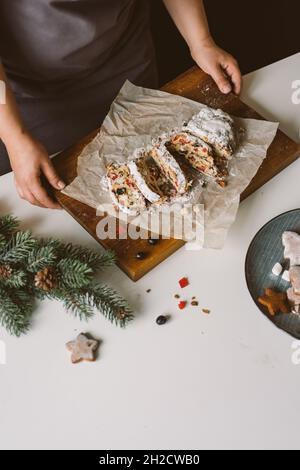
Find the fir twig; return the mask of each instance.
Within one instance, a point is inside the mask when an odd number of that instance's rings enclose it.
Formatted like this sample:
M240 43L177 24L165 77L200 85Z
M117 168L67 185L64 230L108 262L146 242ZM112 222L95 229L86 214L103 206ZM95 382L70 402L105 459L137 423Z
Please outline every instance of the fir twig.
M14 262L14 263L22 261L27 258L30 252L34 246L37 242L32 236L31 231L26 231L24 232L18 232L12 235L1 255L0 260L4 262Z
M102 284L96 284L81 290L88 296L90 304L103 314L107 319L113 323L122 327L126 327L129 322L133 319L132 311L129 306L125 299L120 296L114 289L106 285Z
M55 239L34 239L30 231L18 231L19 223L14 217L10 216L0 217L0 265L1 269L0 286L0 323L12 334L18 336L29 329L34 299L55 299L62 302L67 310L83 320L87 320L98 310L110 321L122 327L126 326L133 317L132 312L125 300L113 289L105 285L96 284L93 278L97 272L112 265L115 261L115 254L111 251L96 253L89 249L76 245L63 243Z
M27 298L25 293L20 293L16 297L15 292L11 292L7 289L0 288L0 294L1 298L0 307L0 322L2 326L6 328L9 333L18 337L25 333L29 330L30 322L30 317L32 313L32 302Z
M90 266L94 271L98 271L110 266L115 263L116 257L114 252L109 250L102 253L97 253L87 248L69 243L65 245L60 243L59 251L61 252L61 256L80 260L84 262Z
M90 258L87 262L94 270L99 271L103 270L104 268L109 267L115 264L116 260L116 255L113 251L109 250L107 250L100 254L92 252L90 254Z
M49 246L41 246L37 245L35 249L33 249L31 253L29 253L27 261L27 267L28 271L34 273L54 264L57 258L55 251L55 246L47 245Z
M25 286L27 281L27 276L25 271L21 270L17 270L12 273L10 277L2 279L1 279L0 283L11 288L18 289L19 289Z
M76 288L80 288L86 286L90 283L92 279L93 271L86 263L81 261L77 259L70 259L64 258L59 261L57 265L57 269L60 273L60 280L62 284L72 289Z
M7 241L5 237L3 236L5 235L0 234L0 257L1 255L1 251L2 253L4 249L5 249Z
M17 218L16 218L11 215L6 215L0 218L0 233L6 238L10 236L17 230L19 226L19 222Z
M62 301L67 311L71 312L74 316L86 321L90 319L94 314L93 307L89 304L88 297L79 290L65 290L61 289L56 291L54 295L57 299Z

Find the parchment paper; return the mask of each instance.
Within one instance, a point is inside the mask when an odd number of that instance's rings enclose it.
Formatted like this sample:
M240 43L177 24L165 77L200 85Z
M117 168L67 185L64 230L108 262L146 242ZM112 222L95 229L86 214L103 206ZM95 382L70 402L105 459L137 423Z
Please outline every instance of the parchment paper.
M78 175L75 179L63 192L69 196L86 204L96 209L111 202L109 194L103 186L103 178L106 172L106 165L113 161L120 162L132 159L134 150L151 144L152 139L175 128L180 127L204 106L200 103L178 96L156 90L137 87L127 81L113 103L99 133L92 142L85 147L78 160ZM249 184L259 169L276 134L278 127L278 123L234 117L237 128L243 128L244 132L240 137L240 144L230 164L230 172L227 188L222 188L213 182L208 182L207 186L203 189L200 184L190 196L190 202L204 206L204 218L200 219L198 230L204 229L203 240L203 247L218 249L223 248L229 228L235 220L239 204L241 194ZM137 225L139 220L134 221Z

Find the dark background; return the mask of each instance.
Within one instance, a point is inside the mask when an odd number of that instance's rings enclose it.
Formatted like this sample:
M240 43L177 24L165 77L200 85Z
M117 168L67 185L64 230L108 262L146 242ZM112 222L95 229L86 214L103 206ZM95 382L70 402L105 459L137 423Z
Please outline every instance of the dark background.
M206 0L205 3L210 25L211 31L218 45L235 56L240 64L243 74L247 73L289 56L300 51L300 0L294 0L276 1L268 0ZM167 82L193 65L190 55L185 43L176 29L163 5L162 0L150 0L152 7L152 29L156 47L160 79L160 84Z

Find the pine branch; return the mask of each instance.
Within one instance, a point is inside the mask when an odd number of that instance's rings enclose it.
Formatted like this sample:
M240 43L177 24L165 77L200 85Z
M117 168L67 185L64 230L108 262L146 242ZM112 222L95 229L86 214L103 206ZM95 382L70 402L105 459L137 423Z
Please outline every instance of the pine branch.
M92 279L93 271L87 264L77 259L70 259L64 258L59 261L57 265L57 270L60 274L60 282L67 287L72 288L80 288L86 286L90 283Z
M87 264L88 264L96 271L100 271L107 267L109 267L115 264L116 260L116 255L113 251L107 250L100 254L92 252L90 252L90 256L89 259L86 259Z
M6 237L5 239L4 235L0 234L0 255L1 257L1 252L3 252L6 246L7 242Z
M57 258L55 251L55 246L47 245L49 246L41 246L37 245L32 251L29 255L27 261L27 270L33 273L41 270L49 266L53 266Z
M94 311L93 307L89 304L87 295L77 290L60 289L53 292L53 297L55 296L56 299L62 301L67 311L71 312L74 316L80 318L78 319L87 321L94 315Z
M24 334L29 330L30 322L30 317L32 313L32 304L27 298L23 297L21 293L17 296L13 293L7 289L0 288L0 294L1 298L0 307L0 323L9 333L18 337L23 334Z
M94 271L98 271L110 266L115 263L116 257L114 252L109 250L102 253L97 253L87 248L76 245L70 243L65 245L61 244L59 249L63 257L68 258L75 258L89 265Z
M89 287L80 290L87 295L90 304L104 315L107 319L113 323L122 327L126 327L129 322L133 320L132 311L125 299L118 294L115 290L110 287L106 285L100 284L96 284Z
M34 299L29 291L27 291L23 288L24 289L18 289L17 291L13 289L11 289L11 295L25 316L29 317L33 314Z
M133 318L132 312L125 300L113 289L105 285L96 284L93 279L95 274L99 271L114 264L116 257L112 251L97 253L87 248L71 244L65 244L55 239L34 239L30 231L19 231L19 223L17 219L11 216L0 217L0 264L1 268L0 291L0 323L12 334L19 336L29 329L34 300L54 299L62 302L67 310L83 321L92 317L97 309L113 323L125 327Z
M21 288L25 286L27 281L27 277L26 273L22 270L18 270L13 272L10 277L1 279L0 282L3 286L7 286L11 288L17 289Z
M23 232L18 232L12 235L11 239L8 242L0 258L1 261L7 263L14 263L23 261L24 262L28 257L31 251L37 242L32 236L31 232L27 231Z
M11 215L6 215L0 218L0 234L1 234L6 238L12 235L19 227L19 220Z

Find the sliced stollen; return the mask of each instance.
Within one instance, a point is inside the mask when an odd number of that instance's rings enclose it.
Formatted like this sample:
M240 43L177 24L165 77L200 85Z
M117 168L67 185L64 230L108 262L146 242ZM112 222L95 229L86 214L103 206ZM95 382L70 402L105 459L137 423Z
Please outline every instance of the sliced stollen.
M165 176L172 184L176 190L178 194L183 194L187 192L188 186L188 182L180 166L174 157L170 153L165 146L165 142L161 140L155 143L150 153L151 156L161 171Z
M123 212L131 216L135 216L146 209L146 202L144 197L141 192L140 192L134 179L130 173L128 166L125 164L110 164L107 168L107 181L111 197L115 205Z
M289 260L290 262L291 267L294 266L299 266L300 264L300 235L294 232L288 231L287 231L283 233L282 240L284 248L284 258Z
M166 145L170 152L174 152L184 157L192 167L201 173L212 178L221 180L225 178L224 172L219 169L216 163L213 150L211 146L202 140L192 135L184 132L171 135L169 140Z
M135 153L133 160L128 163L128 167L130 172L132 176L135 180L138 188L143 195L149 202L157 204L161 202L165 199L164 195L159 186L156 172L152 170L154 162L149 155L149 151L142 149L138 149ZM151 164L150 159L152 160L153 164Z
M186 124L183 129L184 130L201 139L212 146L217 156L228 159L231 158L236 148L236 140L234 128L234 121L228 114L219 109L216 110L209 107L205 107Z

